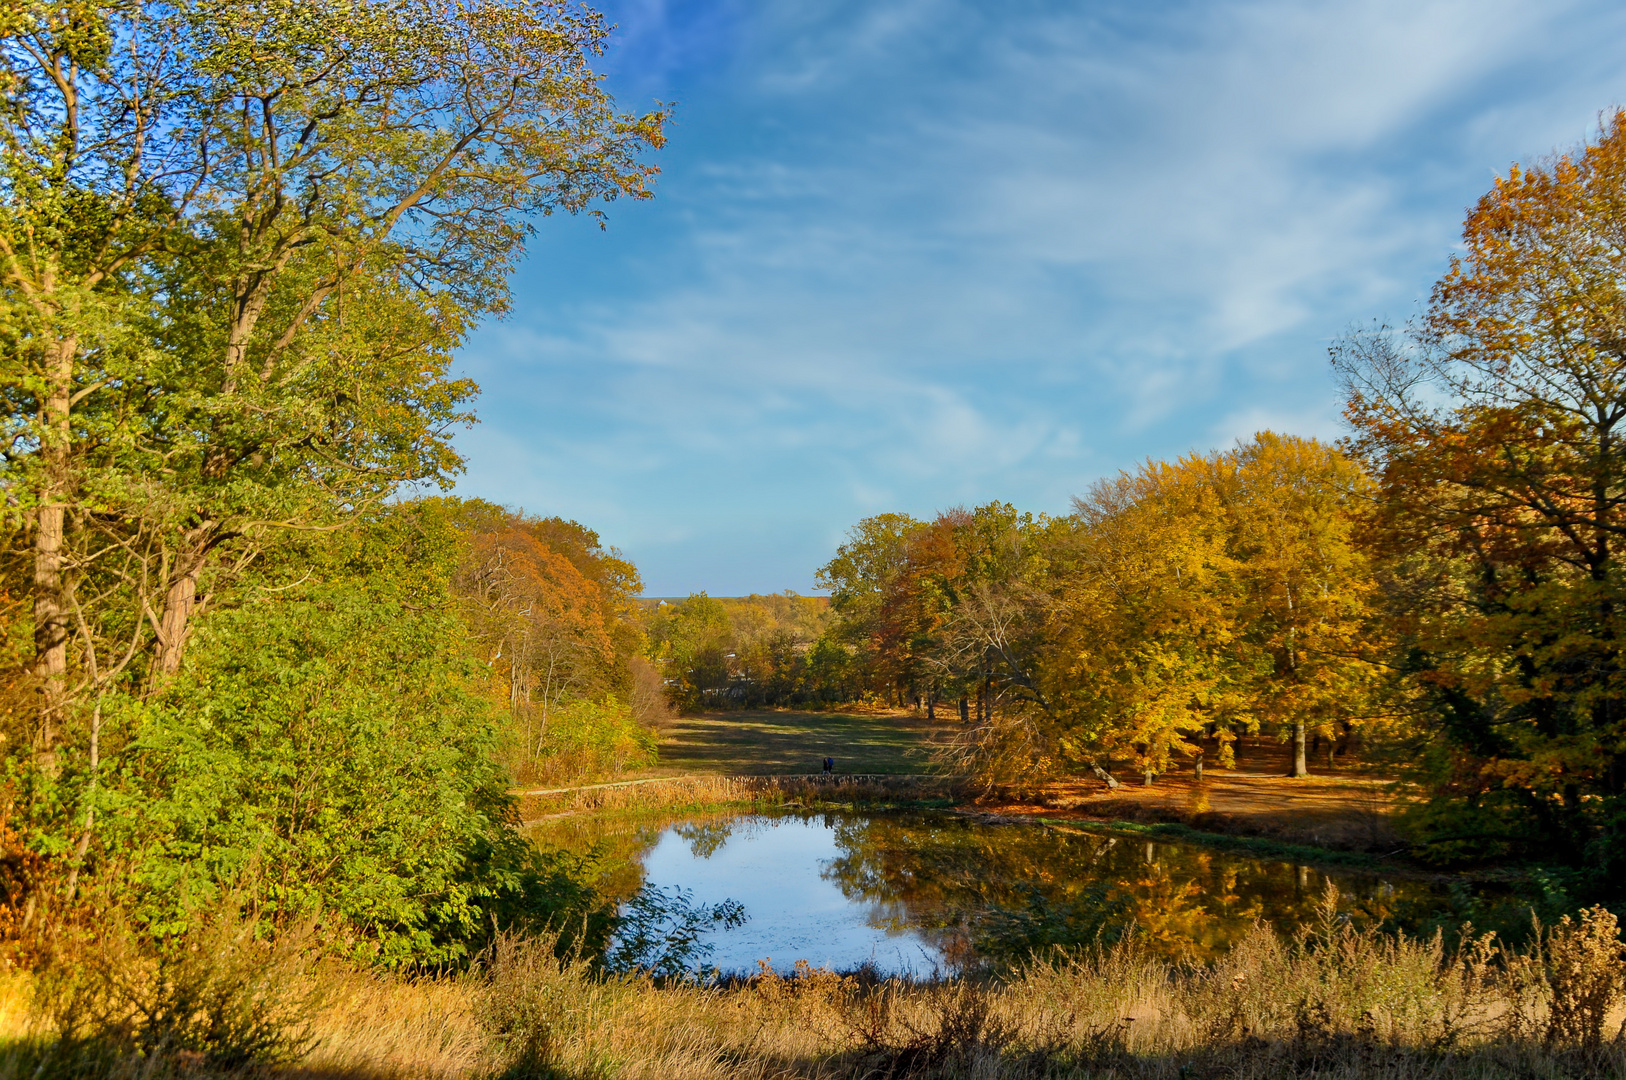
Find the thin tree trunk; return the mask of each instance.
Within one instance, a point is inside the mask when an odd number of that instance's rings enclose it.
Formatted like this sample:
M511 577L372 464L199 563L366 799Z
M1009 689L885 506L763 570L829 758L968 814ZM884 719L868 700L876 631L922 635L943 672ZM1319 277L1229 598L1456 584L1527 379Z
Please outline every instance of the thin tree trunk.
M1204 754L1200 751L1195 755L1194 762L1194 778L1196 782L1200 784L1203 780L1204 764Z
M33 576L35 639L35 674L40 680L41 701L35 747L48 767L53 762L61 707L66 690L68 626L68 608L63 556L67 504L70 494L70 462L71 440L70 413L73 365L77 350L77 339L71 335L58 342L49 363L47 388L42 417L42 480L36 517Z
M73 862L66 883L66 901L71 905L76 895L77 881L87 854L92 835L95 817L94 801L98 790L99 770L99 739L102 722L102 705L99 695L92 712L88 753L88 766L89 778L86 813L81 835L76 845Z
M969 725L970 721L969 708L969 704L967 695L961 694L958 701L958 710L962 724Z
M1292 769L1289 775L1295 777L1303 777L1308 776L1306 753L1306 725L1301 719L1294 723L1293 748L1293 760Z
M1091 761L1088 766L1096 777L1106 783L1110 790L1116 790L1120 788L1122 784L1097 762Z
M205 519L185 533L182 549L176 553L162 612L158 621L156 651L153 668L156 682L175 674L181 666L194 615L198 607L197 595L200 576L207 563L211 549L220 538L216 533L217 521Z
M198 569L194 568L189 572L179 574L172 582L166 594L163 611L159 621L157 646L156 669L161 676L169 676L178 671L184 656L184 647L190 627L190 619L196 604Z

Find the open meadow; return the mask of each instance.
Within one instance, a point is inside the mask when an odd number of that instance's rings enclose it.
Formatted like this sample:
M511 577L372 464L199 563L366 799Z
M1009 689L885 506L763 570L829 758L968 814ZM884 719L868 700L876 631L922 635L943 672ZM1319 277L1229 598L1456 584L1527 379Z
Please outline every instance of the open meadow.
M752 801L763 788L726 782L731 778L819 774L823 757L834 757L837 774L935 777L920 793L936 803L949 792L966 808L1036 818L1084 817L1104 821L1177 822L1210 832L1260 837L1339 850L1395 853L1399 845L1390 818L1394 805L1393 781L1355 755L1344 754L1330 768L1318 760L1307 777L1291 777L1291 745L1271 737L1243 736L1235 740L1235 768L1207 767L1200 783L1183 763L1145 786L1138 775L1124 773L1116 791L1091 775L1078 776L1042 785L1020 797L955 781L933 754L960 726L945 708L934 722L906 710L820 711L754 709L686 715L668 721L661 734L656 763L641 773L628 774L631 781L671 778L680 782L665 786L638 784L637 790L582 791L570 805L606 808L689 806ZM525 820L562 800L528 799ZM909 793L895 786L887 793L895 800Z
M931 760L933 734L945 731L944 726L909 714L886 712L811 711L756 709L678 716L661 735L660 769L692 774L748 775L820 773L824 757L834 758L837 772L867 774L919 774L937 771Z

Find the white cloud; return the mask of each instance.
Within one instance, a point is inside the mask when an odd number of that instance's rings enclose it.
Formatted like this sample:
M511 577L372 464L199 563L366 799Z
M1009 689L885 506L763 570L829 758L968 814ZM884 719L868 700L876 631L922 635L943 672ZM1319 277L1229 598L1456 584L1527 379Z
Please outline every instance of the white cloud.
M802 552L807 526L894 506L915 511L997 495L1056 511L1093 476L1147 456L1229 442L1263 425L1325 436L1338 416L1322 350L1354 318L1407 315L1455 239L1461 210L1508 161L1580 138L1597 108L1626 94L1616 47L1626 14L1600 3L1410 2L1048 6L924 0L722 3L700 16L712 40L656 0L630 0L620 18L655 75L690 89L656 205L658 242L617 237L626 270L613 288L579 289L561 272L533 315L481 338L469 361L486 384L490 430L468 442L476 486L622 525L629 550L674 551L673 573L730 572L734 536ZM693 563L707 536L720 556ZM797 531L794 544L762 520Z

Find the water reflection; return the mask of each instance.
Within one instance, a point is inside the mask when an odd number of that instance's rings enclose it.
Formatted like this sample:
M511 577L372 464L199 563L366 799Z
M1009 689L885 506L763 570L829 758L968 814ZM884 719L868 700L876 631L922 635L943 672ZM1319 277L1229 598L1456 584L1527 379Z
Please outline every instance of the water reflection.
M1068 828L993 824L938 814L830 814L690 818L660 830L645 828L632 847L642 851L642 879L654 885L686 887L700 903L742 901L751 919L745 927L716 936L713 962L722 969L750 971L766 957L781 971L800 959L842 969L870 962L883 970L921 975L1025 957L1033 948L1113 939L1133 924L1164 956L1203 960L1223 950L1258 919L1287 930L1314 918L1329 876L1342 894L1341 911L1358 921L1386 921L1401 906L1415 913L1445 898L1430 885L1249 859L1182 844L1127 839ZM616 881L632 885L625 872L615 871Z
M897 912L896 925L922 932L946 958L962 964L978 958L1019 959L1035 946L1084 944L1103 936L1111 940L1133 923L1165 956L1194 959L1212 957L1260 919L1286 929L1314 918L1329 877L1314 868L1239 858L1188 845L1123 839L1074 830L1033 826L991 826L957 818L828 818L842 854L824 872L851 899ZM1428 894L1429 886L1409 882L1399 888L1372 875L1333 873L1345 913L1362 921L1387 919L1401 893Z
M786 816L744 818L677 825L663 834L644 858L645 881L660 887L680 886L691 891L696 902L707 906L730 898L743 903L749 920L741 927L709 936L712 952L707 962L724 971L755 971L760 960L779 970L788 972L798 959L844 971L867 963L885 971L925 977L947 969L946 960L929 938L912 927L903 904L853 895L830 878L827 868L843 859L837 830L826 820Z

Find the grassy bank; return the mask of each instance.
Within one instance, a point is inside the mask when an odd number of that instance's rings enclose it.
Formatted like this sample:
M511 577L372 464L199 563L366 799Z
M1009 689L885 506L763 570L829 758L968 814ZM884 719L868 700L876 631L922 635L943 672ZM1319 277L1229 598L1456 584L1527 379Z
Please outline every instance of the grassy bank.
M925 776L893 775L837 776L827 779L815 776L684 776L528 792L520 794L521 819L526 825L569 814L668 813L738 808L768 810L788 805L945 806L954 802L954 781Z
M0 981L0 1019L7 1041L0 1063L3 1077L303 1077L307 1080L430 1077L663 1078L977 1078L1102 1077L1189 1080L1194 1077L1457 1078L1600 1078L1626 1075L1620 996L1625 969L1614 919L1601 911L1551 929L1532 947L1509 951L1481 938L1455 956L1434 942L1389 938L1343 926L1330 903L1322 925L1287 939L1261 927L1214 966L1181 966L1159 961L1133 943L1040 961L1001 980L916 984L806 970L791 978L766 974L707 987L598 974L586 962L555 959L548 940L506 940L476 971L440 978L406 978L318 965L299 977L305 998L281 982L276 1001L304 1000L304 1012L282 1018L305 1035L298 1058L274 1067L228 1062L255 1010L240 992L232 1005L201 998L194 1022L154 1021L115 1008L141 985L139 971L101 992L103 1027L63 1041L59 1032L76 1030L72 1010L32 1019L24 1004L40 985L19 974ZM233 1023L201 1023L212 1007Z

